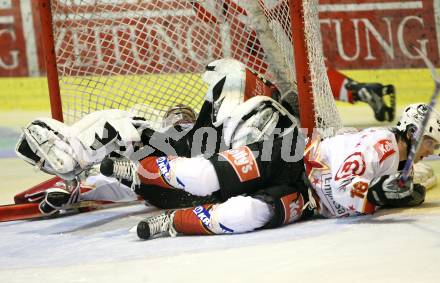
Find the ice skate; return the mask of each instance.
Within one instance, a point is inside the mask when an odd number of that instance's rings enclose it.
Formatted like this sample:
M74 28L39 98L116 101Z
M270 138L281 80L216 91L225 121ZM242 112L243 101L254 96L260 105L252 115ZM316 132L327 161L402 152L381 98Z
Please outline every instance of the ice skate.
M393 85L383 85L379 83L358 83L351 81L346 85L347 90L353 91L353 95L354 101L360 101L368 103L371 107L373 109L376 120L383 122L384 121L393 121L395 116L395 89ZM389 94L389 105L385 102L384 97Z
M131 161L127 159L116 160L109 158L105 158L102 162L100 166L100 171L104 176L111 177L121 180L132 182L135 184L140 184L136 172L136 165Z
M162 234L166 236L166 234L170 236L175 237L177 233L173 226L173 222L175 210L170 212L164 212L160 214L155 216L151 216L141 221L137 226L137 234L140 239L146 240Z

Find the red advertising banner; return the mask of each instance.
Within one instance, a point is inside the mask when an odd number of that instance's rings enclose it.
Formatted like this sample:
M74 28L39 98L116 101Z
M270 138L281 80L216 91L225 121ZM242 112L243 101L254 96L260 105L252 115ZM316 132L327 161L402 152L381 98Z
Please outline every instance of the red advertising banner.
M402 0L366 0L362 1L346 0L320 0L320 23L323 36L323 48L329 64L339 69L409 68L425 66L413 47L417 47L423 52L438 66L440 65L439 58L440 48L438 42L440 35L440 23L436 22L435 16L439 17L440 1L436 0L420 0L416 1Z
M3 0L5 1L0 1L0 77L20 76L24 76L28 75L27 59L25 49L26 45L24 40L23 25L20 6L20 1Z
M436 66L440 66L440 0L320 0L319 10L324 52L328 64L338 69L418 68L425 66L412 46L414 46L426 53ZM36 76L45 74L40 37L39 14L35 12L38 1L28 0L0 0L0 77L21 76ZM111 24L109 28L114 37L102 39L99 31L93 26L87 27L95 32L85 45L79 45L75 43L84 37L85 31L80 29L66 30L57 35L56 41L61 39L70 46L62 46L68 50L59 59L61 65L90 67L99 66L104 57L109 58L115 63L119 62L124 55L110 48L113 42L122 38L136 38L136 29ZM148 41L161 39L156 35L162 32L161 26L173 23L156 17L151 17L145 26L148 30L149 39L142 42L136 39L132 44L131 51L138 60L134 63L135 68L149 66L156 63L148 61L173 53L157 49L154 54L138 52ZM178 46L169 46L180 59L190 65L195 64L188 55L187 47L196 42L190 32L197 32L197 26L177 26L187 41ZM95 60L86 62L68 54L78 54L82 52L96 52ZM104 5L130 5L131 1L113 0L106 0ZM221 39L212 46L206 46L208 51L218 53L221 49ZM193 17L193 14L189 15L180 12L175 15L167 15L168 19L175 17ZM53 0L66 5L76 5L77 1ZM61 21L68 15L63 14L55 16L54 22ZM70 21L71 26L74 27L81 22ZM78 12L87 13L87 5ZM149 5L150 1L145 1L145 5ZM104 49L101 43L107 44ZM162 46L168 46L165 41ZM92 1L83 3L96 3ZM116 9L116 13L121 11Z
M212 52L215 58L221 57L222 41L218 38L206 43L198 48L190 48L199 43L200 39L208 38L210 34L218 34L219 25L207 25L203 29L192 20L196 16L190 1L186 6L178 5L177 1L167 1L160 4L155 2L111 1L103 1L97 10L95 3L78 5L74 2L57 0L59 14L53 15L53 22L57 29L55 36L56 47L58 55L57 62L59 67L69 68L70 75L81 75L88 74L107 75L109 70L100 66L111 64L118 67L118 74L141 74L178 72L189 68L200 69L199 63L193 58L202 58L207 52ZM178 61L183 70L170 69L170 65L160 63L164 61ZM93 20L86 20L91 12L95 13ZM179 33L179 40L172 39ZM133 20L140 17L141 21ZM106 12L96 13L96 10Z

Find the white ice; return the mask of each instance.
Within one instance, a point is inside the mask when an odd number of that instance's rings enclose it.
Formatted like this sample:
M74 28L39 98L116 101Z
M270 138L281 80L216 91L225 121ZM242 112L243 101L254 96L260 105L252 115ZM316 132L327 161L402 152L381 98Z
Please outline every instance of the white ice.
M103 282L255 282L440 282L440 201L432 201L417 209L395 210L382 210L377 215L339 219L322 219L293 224L282 228L237 235L215 236L181 236L174 238L161 238L148 241L138 240L136 235L127 231L147 214L156 212L142 205L110 209L46 220L0 223L0 283L19 282Z

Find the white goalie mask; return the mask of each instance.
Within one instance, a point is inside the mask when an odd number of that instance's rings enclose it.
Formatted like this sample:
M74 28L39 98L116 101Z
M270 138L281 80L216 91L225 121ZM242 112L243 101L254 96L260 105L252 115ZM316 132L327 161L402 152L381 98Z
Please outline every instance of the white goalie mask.
M401 131L405 132L412 127L414 131L421 126L424 119L428 111L429 107L427 104L419 103L415 103L417 104L412 104L405 108L397 124L396 128ZM440 114L432 108L432 111L423 134L428 136L434 139L438 142L440 142Z

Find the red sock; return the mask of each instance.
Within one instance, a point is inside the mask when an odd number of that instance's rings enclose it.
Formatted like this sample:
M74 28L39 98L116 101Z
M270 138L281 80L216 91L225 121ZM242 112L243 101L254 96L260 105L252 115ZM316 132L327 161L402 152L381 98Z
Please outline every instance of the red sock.
M158 163L162 162L168 162L168 157L147 157L141 161L139 166L137 170L138 175L142 184L153 185L165 188L173 188L165 180L159 167Z
M185 209L177 210L175 213L173 223L175 230L180 233L188 235L211 235L212 233L204 226L202 221L199 217L200 213L196 213L204 208L207 212L212 207L212 203L208 205L206 205Z
M341 73L332 68L328 68L327 70L327 74L329 79L331 89L335 100L339 101L343 101L347 102L354 103L353 97L353 93L345 88L345 85L349 78Z

